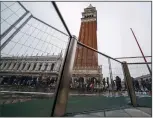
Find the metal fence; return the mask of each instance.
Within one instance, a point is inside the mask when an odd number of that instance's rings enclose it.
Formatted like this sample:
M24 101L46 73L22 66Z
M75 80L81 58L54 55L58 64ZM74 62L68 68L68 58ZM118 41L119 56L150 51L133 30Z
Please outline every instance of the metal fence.
M53 26L54 22L50 23L44 21L33 14L20 2L1 2L1 42L0 81L0 95L1 97L0 102L1 104L0 109L1 116L37 116L62 116L68 113L74 113L91 111L95 110L118 109L116 108L128 107L135 104L134 100L133 89L130 84L132 81L130 75L135 78L148 73L140 68L141 67L132 67L130 63L127 63L129 68L130 74L122 61L113 58L77 41L77 37L72 36L58 8L54 2L48 2L51 6L51 10L53 10L57 19L65 29L65 32L58 27ZM132 73L136 72L138 76ZM139 74L141 69L142 74Z
M60 81L60 77L69 45L70 45L71 36L59 11L55 3L53 2L49 2L51 11L56 19L57 23L61 23L65 28L65 32L61 31L59 27L54 27L51 25L52 23L45 22L41 19L37 17L33 14L24 6L25 4L21 2L1 2L1 48L0 75L1 107L1 116L51 116L52 107L54 102L54 97L56 94L56 88L58 88L58 81ZM34 102L38 103L42 102L42 104L36 106ZM19 112L19 110L23 111L27 111L27 113ZM45 106L48 101L48 107ZM13 110L9 107L12 106ZM27 105L24 105L25 101ZM41 113L37 113L39 110Z

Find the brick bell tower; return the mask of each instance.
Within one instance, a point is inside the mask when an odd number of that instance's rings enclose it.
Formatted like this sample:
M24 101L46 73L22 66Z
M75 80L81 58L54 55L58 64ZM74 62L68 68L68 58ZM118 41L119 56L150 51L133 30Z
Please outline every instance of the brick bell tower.
M82 14L80 30L79 35L79 42L83 43L84 44L97 50L97 11L95 7L94 8L91 4L86 8L85 8L83 13ZM76 52L74 66L74 68L89 68L93 69L98 67L98 57L97 53L91 50L81 46L78 46Z

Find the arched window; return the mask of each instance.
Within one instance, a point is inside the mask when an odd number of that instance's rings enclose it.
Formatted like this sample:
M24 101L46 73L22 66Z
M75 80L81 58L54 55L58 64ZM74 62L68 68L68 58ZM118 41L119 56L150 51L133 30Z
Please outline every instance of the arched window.
M51 66L51 72L54 68L54 64L55 66L54 62Z

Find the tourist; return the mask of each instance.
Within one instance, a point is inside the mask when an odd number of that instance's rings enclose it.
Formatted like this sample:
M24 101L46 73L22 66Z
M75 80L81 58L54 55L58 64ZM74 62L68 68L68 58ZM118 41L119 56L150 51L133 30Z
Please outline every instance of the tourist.
M145 87L146 89L145 85L146 87L145 82L143 79L143 78L141 78L141 84L143 88L143 91L145 91Z
M122 89L121 84L121 77L120 79L117 75L116 77L116 80L117 92L119 92L120 95L121 93L121 87Z
M148 90L150 95L151 89L151 81L150 83L148 79L146 79L146 87Z
M104 86L104 90L105 90L105 86L106 82L104 77L103 80L104 81L102 81Z
M138 80L135 80L135 85L137 93L139 90L140 92L140 88Z
M107 77L107 88L109 88L109 77Z

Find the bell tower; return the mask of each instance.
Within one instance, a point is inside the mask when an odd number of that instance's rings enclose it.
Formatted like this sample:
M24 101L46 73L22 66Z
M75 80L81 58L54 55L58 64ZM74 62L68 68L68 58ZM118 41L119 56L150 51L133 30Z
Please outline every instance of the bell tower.
M79 42L83 43L84 44L97 50L97 11L95 7L94 8L91 4L86 8L85 7L84 12L82 12L81 24L80 28L79 37ZM97 68L98 66L98 58L97 53L96 53L91 50L81 46L78 46L76 51L74 67L79 67L77 68L81 67L82 68L86 67L93 68L91 67Z

